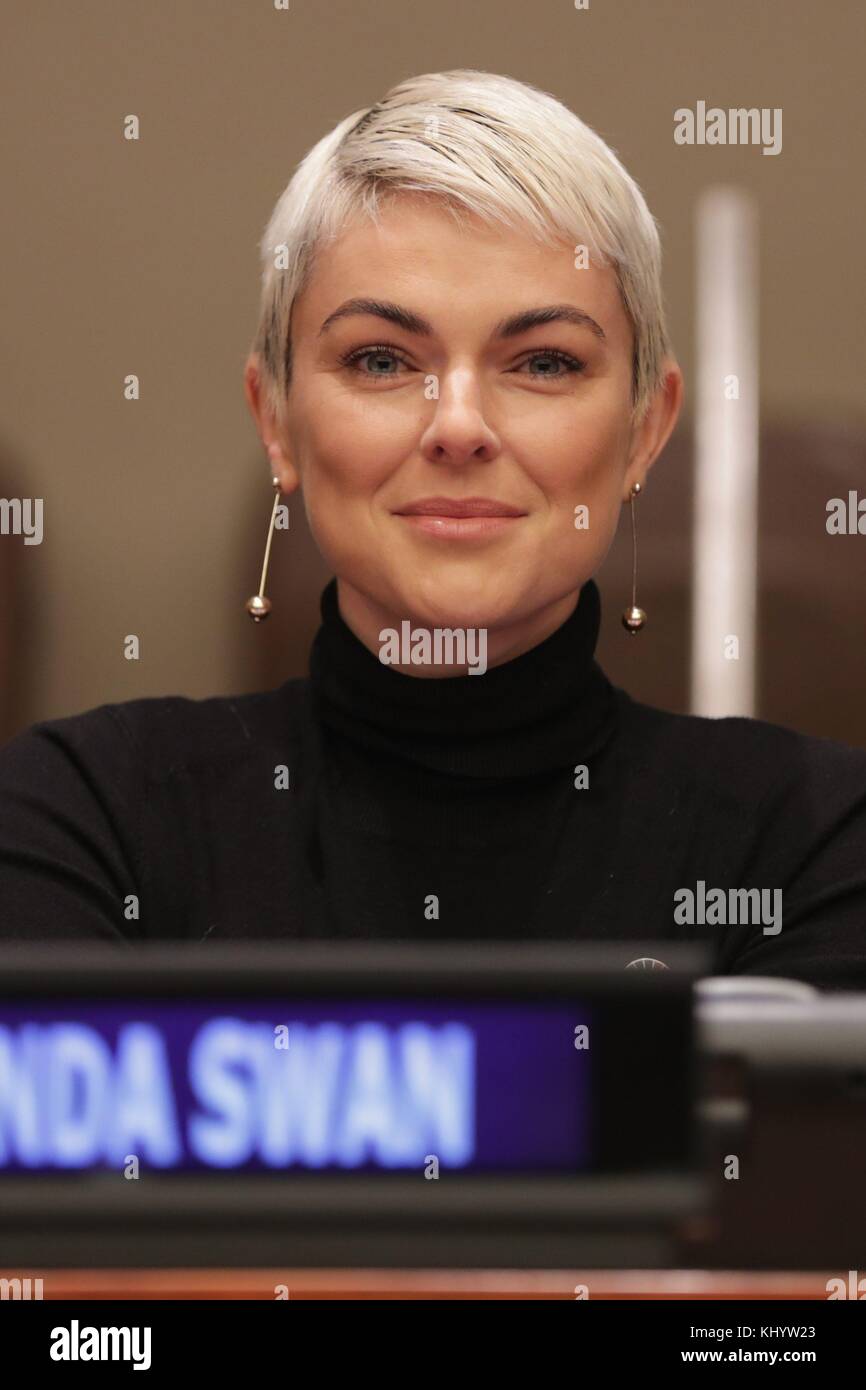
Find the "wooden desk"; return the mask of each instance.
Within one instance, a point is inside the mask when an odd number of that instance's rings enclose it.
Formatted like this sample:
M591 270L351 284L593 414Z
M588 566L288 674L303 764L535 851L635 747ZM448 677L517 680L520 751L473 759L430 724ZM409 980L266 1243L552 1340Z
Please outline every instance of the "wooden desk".
M172 1270L48 1270L43 1275L44 1300L274 1300L277 1286L286 1286L292 1300L436 1299L459 1300L519 1299L524 1300L575 1300L575 1285L587 1285L590 1300L645 1300L770 1299L826 1301L828 1273L663 1271L365 1270L251 1269L235 1270L184 1269Z

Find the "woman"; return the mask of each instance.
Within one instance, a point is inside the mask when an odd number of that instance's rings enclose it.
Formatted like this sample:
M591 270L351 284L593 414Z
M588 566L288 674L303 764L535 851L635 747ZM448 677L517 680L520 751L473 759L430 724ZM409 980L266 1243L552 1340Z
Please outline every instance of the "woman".
M309 678L243 698L138 700L35 726L0 756L0 885L5 936L147 940L261 937L597 939L646 941L708 939L716 946L715 971L784 975L831 987L866 987L866 754L754 720L681 717L641 705L610 684L593 659L601 615L594 575L607 555L623 504L633 508L680 412L683 385L664 330L658 233L640 191L604 142L554 98L502 76L459 70L415 78L341 123L309 153L278 202L262 242L263 292L259 330L245 370L245 390L279 496L301 490L312 533L337 578L325 588ZM261 591L247 605L258 621L270 607ZM645 617L633 602L623 620L635 632Z

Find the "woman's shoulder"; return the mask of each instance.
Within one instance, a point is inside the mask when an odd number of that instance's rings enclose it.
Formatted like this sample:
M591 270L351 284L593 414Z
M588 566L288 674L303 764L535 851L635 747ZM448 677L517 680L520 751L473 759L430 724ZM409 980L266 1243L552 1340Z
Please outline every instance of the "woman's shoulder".
M308 682L298 680L268 692L196 700L182 696L151 697L103 705L69 716L34 723L0 749L0 936L39 939L50 936L122 940L147 933L149 922L162 934L188 935L197 884L226 843L211 828L218 823L225 838L237 839L260 804L275 765L292 762L293 739L304 732Z
M625 741L635 759L667 768L671 774L728 791L730 795L754 808L757 802L796 794L815 803L866 797L866 750L829 737L810 734L762 719L738 716L710 717L666 711L634 700L623 691L617 690Z
M102 704L76 714L38 721L19 733L0 750L0 767L33 758L39 761L49 757L48 749L63 753L81 763L138 761L153 775L203 761L210 763L233 758L254 742L258 744L274 741L281 744L301 730L308 716L309 680L296 678L270 691L198 699L179 695L151 697Z

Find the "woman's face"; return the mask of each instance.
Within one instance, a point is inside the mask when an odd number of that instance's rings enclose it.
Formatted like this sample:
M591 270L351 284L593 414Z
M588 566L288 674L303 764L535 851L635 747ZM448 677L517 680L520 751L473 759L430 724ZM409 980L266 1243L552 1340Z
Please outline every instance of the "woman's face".
M372 646L379 629L409 619L414 625L486 628L493 662L537 642L569 615L581 586L602 565L632 481L642 481L675 422L682 392L678 369L671 363L668 385L639 431L630 426L633 336L613 270L575 267L572 246L545 247L524 234L492 227L473 217L465 230L434 199L403 195L383 207L379 226L360 218L318 256L307 285L295 302L292 318L292 381L282 421L258 420L285 492L300 485L314 538L338 578L341 612L357 633ZM542 310L549 322L519 321Z

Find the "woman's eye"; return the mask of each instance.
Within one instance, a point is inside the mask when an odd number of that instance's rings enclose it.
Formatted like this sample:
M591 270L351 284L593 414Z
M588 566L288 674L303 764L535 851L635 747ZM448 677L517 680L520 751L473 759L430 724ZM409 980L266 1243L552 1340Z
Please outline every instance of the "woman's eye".
M392 348L383 345L366 347L349 351L340 358L340 364L363 376L385 378L397 375L401 367L412 370L403 357ZM521 372L524 367L533 366L529 374L537 379L549 378L561 379L584 370L586 364L557 349L535 351L514 370Z
M392 349L384 347L367 347L346 354L341 360L342 364L364 375L375 376L389 376L397 374L395 369L406 363ZM371 365L362 367L361 362Z
M560 378L584 370L585 364L565 353L555 350L542 350L532 354L520 364L521 368L533 364L542 363L542 370L529 372L532 376Z

